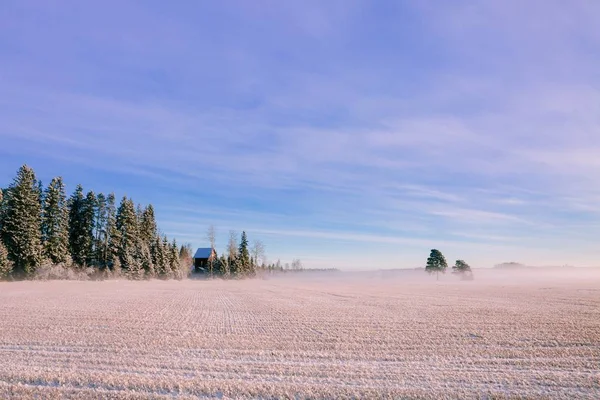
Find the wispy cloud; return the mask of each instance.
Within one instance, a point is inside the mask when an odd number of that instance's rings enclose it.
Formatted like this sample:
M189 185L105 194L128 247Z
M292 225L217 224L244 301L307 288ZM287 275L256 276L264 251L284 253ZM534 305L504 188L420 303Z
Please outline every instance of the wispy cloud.
M3 95L0 101L0 178L7 183L20 163L31 163L46 181L55 173L98 190L115 190L155 204L164 230L182 240L202 245L206 224L221 226L222 242L228 229L246 229L268 242L274 257L296 255L313 260L338 260L337 267L363 256L383 266L412 266L432 246L442 246L486 266L516 256L533 260L544 248L567 263L589 263L598 255L588 247L600 234L597 206L600 140L600 85L596 68L600 59L592 50L600 43L600 33L594 17L600 11L594 1L460 2L377 3L358 1L284 3L264 0L260 6L236 1L225 4L186 2L170 5L108 3L51 7L35 1L8 1L0 18L0 85ZM556 249L561 239L578 238L560 252ZM367 255L355 244L370 243Z

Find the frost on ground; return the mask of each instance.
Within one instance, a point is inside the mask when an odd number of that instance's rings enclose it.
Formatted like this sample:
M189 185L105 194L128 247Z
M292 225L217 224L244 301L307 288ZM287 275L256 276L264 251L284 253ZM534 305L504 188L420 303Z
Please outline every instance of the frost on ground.
M0 283L0 398L112 398L116 399L209 398L495 398L529 398L600 399L600 281L596 275L581 279L558 277L528 281L514 277L481 277L475 283L412 277L368 275L244 281L184 281L24 282Z

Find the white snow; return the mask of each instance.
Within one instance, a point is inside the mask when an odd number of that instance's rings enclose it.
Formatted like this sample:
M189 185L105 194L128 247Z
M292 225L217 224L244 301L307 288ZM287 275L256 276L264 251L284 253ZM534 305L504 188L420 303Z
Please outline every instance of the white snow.
M245 281L126 281L80 282L65 281L0 283L0 398L201 398L486 398L531 397L598 399L600 392L600 281L596 274L586 278L567 276L530 280L476 271L475 282L461 282L445 277L437 283L432 276L409 274L383 278L376 274L356 274Z

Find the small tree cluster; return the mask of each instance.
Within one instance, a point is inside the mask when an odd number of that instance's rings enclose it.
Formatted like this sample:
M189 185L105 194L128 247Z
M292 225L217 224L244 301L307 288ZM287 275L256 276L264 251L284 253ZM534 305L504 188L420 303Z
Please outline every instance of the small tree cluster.
M135 279L154 277L182 277L187 271L182 270L179 247L175 241L170 242L167 237L159 234L152 205L136 207L131 198L123 197L117 208L114 194L106 195L90 191L85 194L82 186L78 185L71 197L67 199L62 178L53 178L47 188L43 191L41 182L37 180L33 169L24 164L19 170L11 185L6 190L0 190L0 276L29 277L44 263L59 264L70 268L89 267L122 272L128 277Z
M222 255L209 258L207 266L207 273L209 277L219 277L225 279L239 279L252 277L256 276L257 270L261 268L265 261L264 244L260 241L255 241L251 246L245 231L243 231L238 242L238 234L234 231L230 231L228 243ZM211 225L208 229L206 236L211 245L211 248L215 249L216 228Z
M444 274L448 266L445 258L441 252L436 249L432 249L426 263L425 272L432 274L436 274L436 279L439 279L439 273ZM469 280L473 280L473 275L470 266L463 260L457 260L455 264L452 268L454 274L459 275L462 279Z

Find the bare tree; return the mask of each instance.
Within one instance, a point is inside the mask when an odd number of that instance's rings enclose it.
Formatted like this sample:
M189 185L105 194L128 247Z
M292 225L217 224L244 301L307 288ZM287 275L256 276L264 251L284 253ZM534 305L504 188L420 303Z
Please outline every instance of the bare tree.
M300 259L294 259L292 262L292 269L295 270L302 270L302 263Z
M213 249L215 248L215 246L216 238L215 240L216 234L216 230L215 226L211 224L208 228L207 231L206 237L210 244Z
M210 243L211 249L215 250L216 234L216 228L211 224L208 228L207 230L206 237L209 242ZM208 262L209 272L209 276L212 277L214 276L215 261L216 252L214 257L211 253L211 256L209 258Z
M238 235L234 230L230 230L229 235L230 233L227 249L228 254L231 260L235 259L237 255L238 251Z
M261 240L255 240L253 243L251 250L251 254L255 265L260 265L259 262L259 258L261 261L261 263L264 263L265 257L265 247Z

